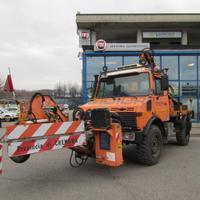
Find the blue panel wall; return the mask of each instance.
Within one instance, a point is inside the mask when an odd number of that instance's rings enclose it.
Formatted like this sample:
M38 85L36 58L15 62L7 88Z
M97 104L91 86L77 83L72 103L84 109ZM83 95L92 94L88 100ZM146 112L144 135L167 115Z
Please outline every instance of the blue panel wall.
M171 84L175 90L175 96L188 105L191 109L195 110L195 121L200 121L200 98L199 100L200 88L199 89L200 81L199 79L200 75L200 50L155 50L154 55L156 62L161 68L165 67L169 67L169 79ZM82 89L83 103L86 103L88 100L89 93L91 93L93 80L92 78L94 74L99 74L99 73L104 65L108 66L108 69L112 69L118 66L134 63L138 61L138 57L141 52L84 52L83 55L82 81ZM190 97L194 98L192 104L188 101Z

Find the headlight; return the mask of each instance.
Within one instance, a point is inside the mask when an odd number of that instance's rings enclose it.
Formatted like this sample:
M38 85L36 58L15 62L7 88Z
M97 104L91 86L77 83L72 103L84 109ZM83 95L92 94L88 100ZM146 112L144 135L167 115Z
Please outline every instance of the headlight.
M78 108L74 110L73 113L73 119L74 121L81 120L84 118L84 111L80 108Z
M85 115L84 119L87 120L91 120L91 110L87 110L85 113Z

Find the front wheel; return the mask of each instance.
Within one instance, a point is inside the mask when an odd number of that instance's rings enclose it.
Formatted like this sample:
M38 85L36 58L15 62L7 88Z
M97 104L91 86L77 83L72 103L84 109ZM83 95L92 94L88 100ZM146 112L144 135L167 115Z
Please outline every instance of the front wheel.
M150 129L149 129L147 134L143 135L141 140L136 146L136 155L139 162L146 165L153 165L159 162L161 156L162 148L162 139L161 130L155 125L151 125Z

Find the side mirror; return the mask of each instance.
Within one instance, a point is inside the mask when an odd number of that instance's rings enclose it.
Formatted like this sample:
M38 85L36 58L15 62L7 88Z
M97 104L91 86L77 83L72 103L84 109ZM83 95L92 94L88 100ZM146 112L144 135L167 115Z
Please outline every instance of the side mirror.
M165 74L161 77L161 90L168 90L169 85L168 76L169 75Z
M90 99L94 99L94 97L97 87L99 75L94 75L94 81L91 85L91 94Z

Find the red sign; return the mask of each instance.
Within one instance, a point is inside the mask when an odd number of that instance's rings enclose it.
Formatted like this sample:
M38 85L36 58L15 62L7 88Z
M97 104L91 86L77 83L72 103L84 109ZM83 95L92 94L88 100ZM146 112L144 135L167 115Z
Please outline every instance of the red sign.
M89 38L89 33L84 31L82 32L80 32L80 36L82 39L86 39Z
M106 41L102 39L99 39L96 43L96 48L101 51L104 51L106 48Z

